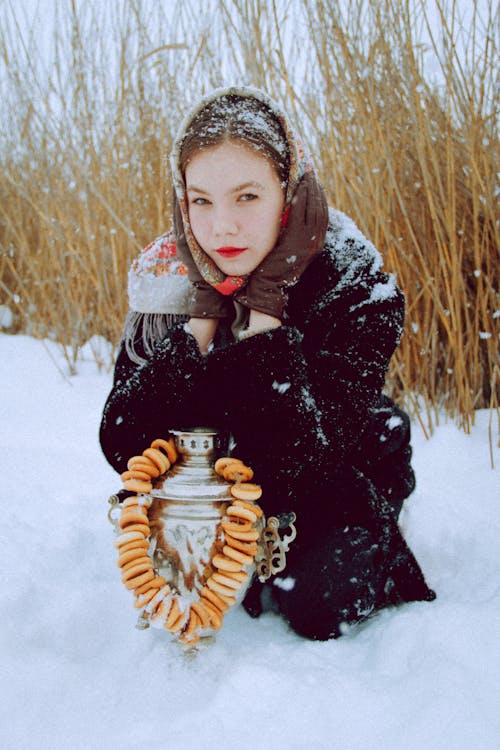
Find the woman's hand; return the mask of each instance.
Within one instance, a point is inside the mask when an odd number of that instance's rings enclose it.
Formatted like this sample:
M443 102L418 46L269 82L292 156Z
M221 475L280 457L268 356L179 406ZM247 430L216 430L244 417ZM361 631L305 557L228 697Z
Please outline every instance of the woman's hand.
M188 325L197 341L200 350L202 354L206 354L209 346L215 335L218 323L218 319L212 318L195 318L193 317L189 320Z
M296 283L309 264L323 248L328 222L328 204L323 190L312 172L306 172L296 189L286 224L274 247L251 274L245 287L233 294L236 300L251 310L259 310L273 318L281 318L288 299L288 289Z
M244 338L261 332L280 327L281 323L280 319L268 314L252 309L250 312L248 328L244 332L242 336Z

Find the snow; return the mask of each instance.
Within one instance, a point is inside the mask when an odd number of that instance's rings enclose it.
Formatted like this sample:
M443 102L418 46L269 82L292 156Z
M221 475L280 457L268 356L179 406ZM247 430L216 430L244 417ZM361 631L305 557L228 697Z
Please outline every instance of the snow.
M490 467L487 412L481 412L469 437L445 420L427 441L416 424L413 439L418 486L404 511L405 534L438 597L434 603L416 603L383 612L337 641L323 643L301 640L273 613L252 621L241 608L231 612L213 642L190 659L161 629L137 630L131 596L120 584L107 499L120 485L99 451L97 436L100 412L111 382L110 372L99 372L91 358L77 362L78 375L65 377L66 365L55 345L5 334L0 335L2 454L1 630L0 745L3 750L100 750L245 748L254 747L300 750L423 750L500 750L500 722L498 676L500 665L500 512L498 436L493 437L496 469Z
M8 329L12 326L14 318L13 319L13 314L9 307L5 305L0 305L0 328Z
M390 274L386 283L378 283L374 285L370 297L370 302L380 302L395 296L397 293L396 279L394 274Z
M392 430L402 425L403 424L403 420L398 416L391 416L386 422L386 424L389 430Z
M285 393L291 386L291 382L287 382L279 383L278 381L274 380L272 386L272 388L276 390L281 394Z
M289 576L282 578L278 576L274 576L273 580L272 578L273 585L285 591L290 591L294 589L296 581L293 577Z

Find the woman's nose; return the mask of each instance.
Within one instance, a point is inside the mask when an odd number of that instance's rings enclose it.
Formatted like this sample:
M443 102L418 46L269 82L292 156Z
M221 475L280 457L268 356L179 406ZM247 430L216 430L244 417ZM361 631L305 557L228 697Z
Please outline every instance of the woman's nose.
M227 209L221 208L216 211L213 220L212 228L215 236L220 237L228 235L233 235L237 233L238 229L236 218L232 212Z

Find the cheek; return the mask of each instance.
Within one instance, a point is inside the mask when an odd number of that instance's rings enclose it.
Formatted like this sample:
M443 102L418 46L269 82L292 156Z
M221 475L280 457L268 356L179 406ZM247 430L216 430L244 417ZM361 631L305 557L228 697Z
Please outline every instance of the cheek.
M269 237L273 240L273 244L275 243L278 237L281 228L281 224L283 208L284 203L282 202L278 205L276 205L269 211L267 224L268 228L268 233Z
M189 211L189 217L192 231L196 239L201 246L203 239L206 235L207 229L207 222L200 216L198 212L194 211Z

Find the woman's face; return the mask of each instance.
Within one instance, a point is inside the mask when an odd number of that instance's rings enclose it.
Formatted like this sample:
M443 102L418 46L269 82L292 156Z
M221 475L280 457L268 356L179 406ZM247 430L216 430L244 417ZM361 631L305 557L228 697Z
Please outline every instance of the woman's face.
M261 262L273 248L278 237L284 204L284 193L277 175L270 161L241 142L229 142L197 152L188 162L185 172L185 178L191 227L198 244L226 275L249 275Z

